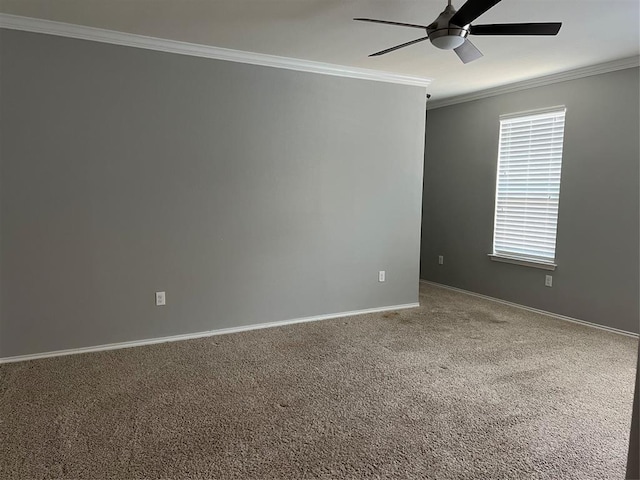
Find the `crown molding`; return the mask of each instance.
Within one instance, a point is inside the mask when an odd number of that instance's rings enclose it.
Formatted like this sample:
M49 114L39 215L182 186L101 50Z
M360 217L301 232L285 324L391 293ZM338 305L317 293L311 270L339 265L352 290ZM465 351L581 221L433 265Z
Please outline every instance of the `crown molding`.
M567 71L504 85L472 93L427 102L427 108L430 110L443 107L519 91L537 87L549 85L582 78L640 66L640 56L624 58Z
M429 86L433 79L427 78L325 63L230 49L158 38L97 28L46 20L0 13L0 28L24 31L79 39L191 56L249 64L328 75L423 87Z

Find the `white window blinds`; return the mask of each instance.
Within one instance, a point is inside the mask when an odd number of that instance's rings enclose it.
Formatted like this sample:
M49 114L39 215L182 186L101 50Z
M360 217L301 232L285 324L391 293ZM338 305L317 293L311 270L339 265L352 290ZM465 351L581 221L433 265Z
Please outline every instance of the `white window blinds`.
M555 252L565 117L566 110L563 106L547 110L515 115L500 116L500 134L496 194L493 254L553 264L555 257Z

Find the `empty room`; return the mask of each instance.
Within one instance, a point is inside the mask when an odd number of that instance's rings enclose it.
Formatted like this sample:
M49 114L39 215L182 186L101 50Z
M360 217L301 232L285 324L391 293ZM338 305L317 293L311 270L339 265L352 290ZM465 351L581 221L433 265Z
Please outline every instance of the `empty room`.
M0 479L451 479L639 479L638 338L640 331L640 4L635 0L548 1L510 0L0 0Z

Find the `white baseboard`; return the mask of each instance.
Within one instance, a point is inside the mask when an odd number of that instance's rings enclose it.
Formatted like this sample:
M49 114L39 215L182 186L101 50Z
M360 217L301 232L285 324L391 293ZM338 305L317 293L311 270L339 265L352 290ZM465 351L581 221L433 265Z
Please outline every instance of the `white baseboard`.
M419 307L419 303L406 304L360 310L313 316L288 320L279 321L213 330L208 331L155 338L123 342L55 351L0 358L0 364L47 358L60 356L111 350L178 341L201 338L210 336L227 334L259 329L269 328L300 323L310 322L352 316Z
M499 303L515 307L532 312L542 314L561 320L575 323L602 330L635 338L639 338L639 334L618 329L562 315L547 311L534 308L500 299L454 287L426 280L420 279L420 282L437 287L454 291L477 297Z

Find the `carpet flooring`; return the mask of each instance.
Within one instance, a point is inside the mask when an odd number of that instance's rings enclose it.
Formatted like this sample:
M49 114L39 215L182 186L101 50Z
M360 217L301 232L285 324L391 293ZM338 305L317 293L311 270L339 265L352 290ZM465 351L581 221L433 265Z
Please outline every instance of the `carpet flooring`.
M359 316L141 347L0 365L0 479L284 479L325 478L508 479L624 479L634 380L637 339L609 333L433 286L421 285L420 308Z

